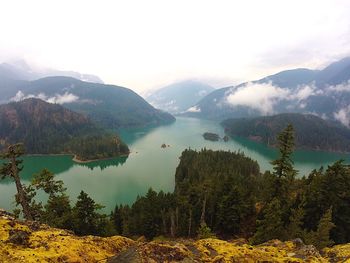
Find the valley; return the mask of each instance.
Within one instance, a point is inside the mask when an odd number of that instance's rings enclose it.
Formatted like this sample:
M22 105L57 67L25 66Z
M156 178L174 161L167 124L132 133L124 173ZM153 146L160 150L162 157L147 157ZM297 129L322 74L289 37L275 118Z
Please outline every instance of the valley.
M215 142L205 140L202 136L204 132L209 131L217 134L222 138L224 134L224 129L218 122L189 118L179 117L176 122L165 126L140 128L132 128L120 130L119 134L122 139L129 147L131 152L129 156L83 164L74 163L71 156L24 156L24 169L21 174L24 183L28 183L33 175L45 167L55 174L55 178L64 181L69 195L73 197L77 196L81 190L87 192L96 202L105 205L104 212L109 213L114 207L116 203L129 204L133 203L137 196L145 194L150 187L158 191L162 190L166 192L174 190L174 174L182 151L187 148L199 150L203 148L218 150L243 151L246 156L258 161L261 171L270 170L271 166L270 161L275 159L278 154L277 150L260 143L255 142L242 138L234 138L226 142L222 140ZM293 156L296 169L299 170L298 177L308 174L312 170L332 163L340 159L350 162L350 156L346 154L341 154L325 152L315 152L304 150L297 150ZM15 189L14 182L6 180L0 181L0 191L3 197L0 201L0 207L12 211ZM172 146L163 149L159 146L164 142ZM44 199L44 195L38 194L39 199Z

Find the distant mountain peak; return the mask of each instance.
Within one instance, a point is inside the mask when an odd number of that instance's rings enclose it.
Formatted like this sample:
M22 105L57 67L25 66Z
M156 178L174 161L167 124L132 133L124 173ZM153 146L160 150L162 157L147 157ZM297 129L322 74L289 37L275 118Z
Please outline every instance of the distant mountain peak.
M196 80L184 80L166 86L153 92L145 98L155 107L175 114L183 112L194 105L204 97L215 89L209 85L200 82Z

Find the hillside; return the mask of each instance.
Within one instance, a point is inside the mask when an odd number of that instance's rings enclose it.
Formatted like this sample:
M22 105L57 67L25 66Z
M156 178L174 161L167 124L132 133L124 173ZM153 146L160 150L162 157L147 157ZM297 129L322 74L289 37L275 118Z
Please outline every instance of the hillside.
M16 220L9 214L0 209L0 260L5 263L28 262L112 262L124 263L133 262L137 263L146 262L187 262L191 263L208 262L248 262L252 261L279 262L332 262L343 261L350 258L350 244L339 245L319 251L315 247L306 245L297 240L284 242L273 240L257 246L250 246L245 239L226 241L211 238L199 240L186 239L170 241L134 241L128 238L117 236L107 237L87 236L79 237L67 231L28 221Z
M350 126L350 110L349 106L350 96L350 88L349 84L350 76L350 58L345 58L331 64L322 70L298 69L286 70L254 81L243 83L239 85L222 88L214 91L205 97L185 114L194 117L222 120L230 118L241 118L262 116L287 112L304 113L312 113L329 119L338 121L347 126Z
M225 128L226 132L231 136L235 136L244 137L273 146L276 146L277 142L276 140L277 136L289 123L293 125L295 132L295 140L296 148L303 149L319 150L335 152L350 152L350 130L343 126L337 125L313 115L307 115L295 113L290 113L286 114L281 114L270 116L252 118L230 119L223 121L222 124Z
M76 79L68 77L49 77L33 81L29 81L6 88L7 92L3 96L2 100L9 101L18 101L30 97L34 97L42 99L46 101L62 104L67 108L82 114L86 115L93 121L104 128L109 129L117 129L123 127L127 127L140 126L173 122L175 118L169 114L156 109L149 104L141 97L131 90L126 88L110 85L86 82ZM2 88L0 83L0 92Z
M0 149L5 147L8 144L23 142L27 154L44 154L67 153L75 154L79 160L106 158L128 153L128 147L115 135L110 134L99 128L94 124L85 116L64 108L57 104L51 104L38 99L31 98L18 102L0 105Z
M149 103L155 107L166 111L174 114L183 112L191 107L201 100L201 99L214 90L214 88L210 86L197 81L187 80L189 81L184 81L175 83L167 86L155 91L145 98Z

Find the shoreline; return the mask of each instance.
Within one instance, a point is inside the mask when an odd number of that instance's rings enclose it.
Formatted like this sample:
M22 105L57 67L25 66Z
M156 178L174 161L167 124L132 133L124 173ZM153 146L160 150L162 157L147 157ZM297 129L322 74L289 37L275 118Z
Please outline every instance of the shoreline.
M295 146L294 151L302 151L317 152L334 154L347 155L350 153L350 151L333 151L329 150L317 149L309 147L301 147ZM229 138L234 139L234 137L235 137L247 140L251 142L257 143L265 146L272 149L277 149L278 151L278 146L265 143L265 142L253 139L248 137L235 135L226 134Z
M110 157L98 159L84 160L79 160L77 157L77 155L73 155L72 160L74 162L80 164L95 162L97 161L110 160L121 157L127 157L129 156L131 152L130 152L126 154L122 154L114 157Z
M48 154L26 154L22 156L28 157L35 156L33 157L56 156L70 156L72 161L75 163L81 164L94 162L98 161L109 160L121 157L128 157L131 153L131 151L125 154L121 154L117 156L105 158L97 159L86 160L82 160L78 159L76 154L66 153Z

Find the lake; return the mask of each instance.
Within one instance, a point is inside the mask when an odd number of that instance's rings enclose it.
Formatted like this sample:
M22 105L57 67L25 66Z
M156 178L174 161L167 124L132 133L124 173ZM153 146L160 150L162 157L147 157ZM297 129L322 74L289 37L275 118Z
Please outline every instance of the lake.
M258 161L261 171L271 169L270 161L278 156L277 150L258 143L241 138L236 138L226 142L222 141L214 142L204 140L202 136L203 132L213 132L219 134L222 139L225 130L216 122L189 118L177 118L176 122L171 125L149 128L124 130L120 132L121 137L129 146L131 153L128 157L123 157L110 160L104 160L86 164L78 164L73 162L71 156L24 156L24 169L21 173L22 183L29 183L32 174L39 172L42 168L47 168L55 174L57 179L64 181L69 196L73 202L81 190L87 192L96 202L105 206L104 213L112 210L116 203L131 204L137 196L145 194L150 186L156 190L173 191L175 171L182 151L186 148L197 149L205 148L219 150L243 151L248 156ZM350 164L350 155L321 152L305 151L296 151L293 156L295 166L299 171L299 176L307 174L313 169L325 166L339 159L344 159ZM14 204L15 184L10 180L1 180L0 185L0 207L12 211ZM38 199L45 200L46 196L40 192ZM163 143L170 146L165 148L160 148Z

